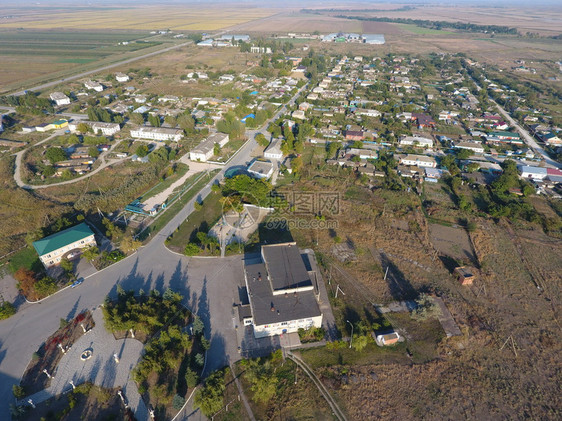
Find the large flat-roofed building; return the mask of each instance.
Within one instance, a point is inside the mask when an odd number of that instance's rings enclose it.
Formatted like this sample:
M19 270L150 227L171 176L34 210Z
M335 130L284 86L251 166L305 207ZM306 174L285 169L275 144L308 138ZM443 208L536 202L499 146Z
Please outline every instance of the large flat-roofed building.
M322 327L322 314L318 304L316 278L312 279L313 272L308 271L296 243L285 243L281 244L262 246L260 262L245 264L244 273L250 306L254 336L258 338L296 332L301 328Z
M183 135L183 131L179 129L168 128L154 127L139 127L135 129L132 129L130 133L133 138L145 139L161 141L173 141L177 142L180 141Z
M46 268L53 266L60 263L61 259L74 250L82 249L96 245L94 234L85 222L71 227L37 241L33 242L33 246L38 254L41 261Z

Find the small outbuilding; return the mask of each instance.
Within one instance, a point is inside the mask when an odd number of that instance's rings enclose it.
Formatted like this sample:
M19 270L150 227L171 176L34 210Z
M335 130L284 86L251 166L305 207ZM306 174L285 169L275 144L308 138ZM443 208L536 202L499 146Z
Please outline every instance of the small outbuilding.
M458 278L462 286L463 285L472 285L474 280L475 280L475 273L474 269L466 266L460 266L462 267L457 267L454 271Z

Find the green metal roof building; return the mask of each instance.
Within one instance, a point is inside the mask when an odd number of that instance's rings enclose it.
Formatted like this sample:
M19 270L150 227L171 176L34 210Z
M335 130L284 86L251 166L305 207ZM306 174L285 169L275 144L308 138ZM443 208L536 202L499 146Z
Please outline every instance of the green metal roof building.
M96 245L94 234L85 222L66 229L37 241L33 242L33 245L45 267L49 267L58 264L63 257L69 252L73 250L80 249Z

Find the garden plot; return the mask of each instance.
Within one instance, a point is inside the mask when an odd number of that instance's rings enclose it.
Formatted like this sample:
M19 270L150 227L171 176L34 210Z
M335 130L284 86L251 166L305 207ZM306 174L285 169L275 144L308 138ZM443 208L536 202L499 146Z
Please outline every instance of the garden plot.
M452 227L436 224L429 224L429 229L431 241L434 246L438 251L451 257L457 259L474 261L475 259L469 237L464 229L457 227Z

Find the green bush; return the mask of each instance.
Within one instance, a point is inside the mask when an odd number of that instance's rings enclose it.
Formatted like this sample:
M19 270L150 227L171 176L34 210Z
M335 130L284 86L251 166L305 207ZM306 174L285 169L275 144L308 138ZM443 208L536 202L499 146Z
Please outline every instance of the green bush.
M25 390L22 386L18 385L13 385L12 390L14 395L17 399L21 399L26 396L25 391Z
M16 314L17 310L13 304L8 302L4 302L0 307L0 320L6 319L10 317L15 314Z
M192 243L188 243L186 246L184 251L185 255L190 256L194 256L199 254L201 250L199 246L196 244Z
M199 378L198 374L193 370L189 368L188 367L185 376L186 383L188 387L189 388L193 388L198 384L200 379Z
M179 411L182 408L185 403L185 398L176 394L177 395L174 395L172 402L172 406L174 409Z

